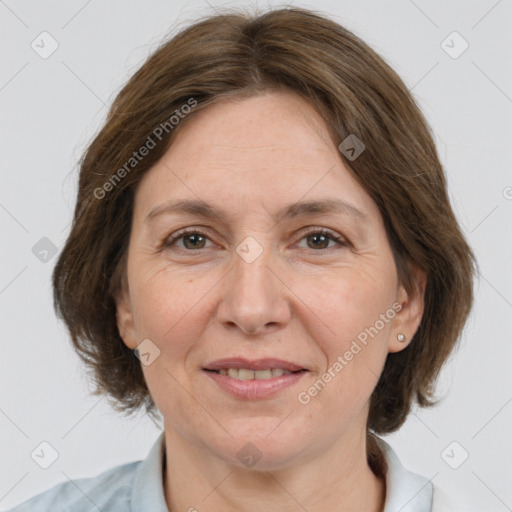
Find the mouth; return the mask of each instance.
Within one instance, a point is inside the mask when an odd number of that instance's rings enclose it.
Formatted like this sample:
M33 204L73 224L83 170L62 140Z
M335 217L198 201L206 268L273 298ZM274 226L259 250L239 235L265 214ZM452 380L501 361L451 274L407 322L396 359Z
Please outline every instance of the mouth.
M249 360L241 358L232 358L215 361L207 365L203 370L207 375L213 379L222 390L239 398L252 399L261 399L270 397L297 382L309 370L296 363L277 359L269 359Z
M299 370L292 372L282 368L272 368L260 370L253 370L245 368L223 368L225 369L215 370L205 369L205 371L212 372L221 375L228 376L233 379L242 381L257 380L267 380L285 375L295 374L307 371L308 370Z

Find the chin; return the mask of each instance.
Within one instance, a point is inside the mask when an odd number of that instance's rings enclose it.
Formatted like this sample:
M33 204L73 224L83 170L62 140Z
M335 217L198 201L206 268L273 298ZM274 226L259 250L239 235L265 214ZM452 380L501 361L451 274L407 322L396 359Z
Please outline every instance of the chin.
M291 435L285 431L268 435L272 430L263 427L257 434L252 428L247 432L240 432L232 437L227 437L210 445L210 449L220 458L230 465L243 469L258 471L268 471L282 469L295 466L300 458L305 456L305 448L311 451L311 440Z

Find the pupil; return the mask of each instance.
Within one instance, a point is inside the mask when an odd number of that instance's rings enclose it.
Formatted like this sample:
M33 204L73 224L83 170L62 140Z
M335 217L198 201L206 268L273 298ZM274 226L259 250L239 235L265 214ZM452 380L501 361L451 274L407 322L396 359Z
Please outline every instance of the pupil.
M198 240L203 238L202 235L193 234L191 235L186 236L184 240L187 241L187 240L192 242L191 246L196 247L198 246L197 242L201 243L201 240Z
M323 239L323 242L328 241L326 236L319 234L321 235L316 234L318 235L312 235L311 238L314 239L319 239L319 238ZM317 247L319 247L319 245L315 243L313 244ZM324 248L324 246L321 247Z

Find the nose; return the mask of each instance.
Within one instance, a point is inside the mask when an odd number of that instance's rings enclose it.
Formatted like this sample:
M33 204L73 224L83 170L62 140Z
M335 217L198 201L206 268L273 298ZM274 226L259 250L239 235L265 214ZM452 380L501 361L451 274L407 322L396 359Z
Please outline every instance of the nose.
M223 281L222 298L217 311L219 321L227 328L237 328L247 334L260 334L269 333L280 329L288 323L291 317L290 298L291 293L282 276L283 272L278 271L275 259L268 248L264 248L262 253L253 261L234 253L233 262L233 267Z

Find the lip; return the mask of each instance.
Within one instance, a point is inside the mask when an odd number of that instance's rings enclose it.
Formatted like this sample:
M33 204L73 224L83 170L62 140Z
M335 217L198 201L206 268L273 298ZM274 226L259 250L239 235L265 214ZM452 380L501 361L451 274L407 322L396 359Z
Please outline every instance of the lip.
M205 366L204 370L216 370L233 368L255 370L262 370L276 368L280 368L291 372L295 372L301 370L308 370L303 366L289 361L273 358L265 358L253 360L248 360L250 359L235 357L237 358L227 358L214 361Z
M227 375L223 375L204 369L203 372L210 378L224 391L238 398L253 400L260 400L274 396L283 390L293 385L308 372L305 370L272 378L265 380L251 380L243 381L232 378ZM242 367L249 369L253 368ZM278 365L277 367L283 368Z

